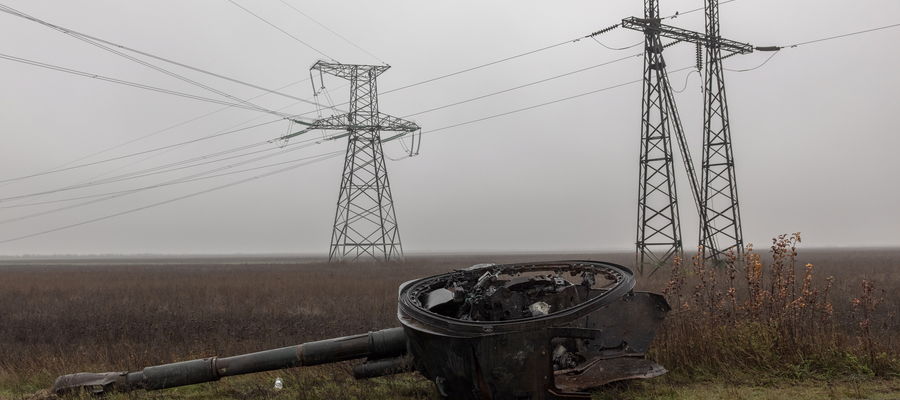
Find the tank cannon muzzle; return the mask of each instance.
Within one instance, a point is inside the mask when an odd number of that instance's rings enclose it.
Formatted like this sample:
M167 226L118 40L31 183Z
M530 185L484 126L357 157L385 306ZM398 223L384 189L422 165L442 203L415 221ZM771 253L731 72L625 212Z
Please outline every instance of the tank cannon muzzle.
M52 391L58 394L80 390L84 390L98 394L111 391L127 391L139 389L154 390L219 380L223 377L303 366L309 366L363 358L376 359L397 357L406 354L407 341L403 328L392 328L369 333L306 343L299 345L222 358L213 357L148 367L140 371L96 373L79 373L60 376L53 384Z

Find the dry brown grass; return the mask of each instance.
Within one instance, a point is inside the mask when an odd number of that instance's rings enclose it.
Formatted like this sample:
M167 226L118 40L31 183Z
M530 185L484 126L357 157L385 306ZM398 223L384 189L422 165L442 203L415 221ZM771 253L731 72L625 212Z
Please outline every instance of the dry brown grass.
M631 264L631 254L581 255L415 257L398 264L330 265L320 262L275 263L264 259L240 265L190 262L184 265L162 265L157 261L72 266L36 264L0 266L0 386L11 392L24 392L48 384L55 375L85 370L134 370L149 365L212 355L230 355L395 326L396 288L403 281L487 261L500 262L591 258ZM714 268L688 262L672 271L640 281L639 288L667 292L674 309L655 345L654 356L678 376L733 375L734 371L766 377L841 374L896 374L900 339L897 312L900 308L900 250L849 250L807 251L795 256L789 241L785 250L772 261L768 255L757 260L749 256L750 267ZM318 370L325 374L341 375L347 366Z

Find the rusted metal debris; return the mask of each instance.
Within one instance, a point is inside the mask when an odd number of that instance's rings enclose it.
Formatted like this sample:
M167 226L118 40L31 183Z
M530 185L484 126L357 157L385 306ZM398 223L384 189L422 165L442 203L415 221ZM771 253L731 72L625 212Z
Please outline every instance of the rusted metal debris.
M218 380L222 377L277 369L321 364L364 358L365 362L354 367L353 374L359 379L416 371L434 382L438 392L446 398L470 400L481 399L590 399L587 391L618 380L656 377L667 372L663 367L644 357L658 327L670 308L661 295L633 292L634 276L627 268L609 263L589 261L553 262L499 265L483 264L466 269L404 283L399 290L398 316L402 327L224 358L214 357L145 368L141 371L73 374L59 377L51 390L59 394L82 390L98 393L109 391L152 390Z

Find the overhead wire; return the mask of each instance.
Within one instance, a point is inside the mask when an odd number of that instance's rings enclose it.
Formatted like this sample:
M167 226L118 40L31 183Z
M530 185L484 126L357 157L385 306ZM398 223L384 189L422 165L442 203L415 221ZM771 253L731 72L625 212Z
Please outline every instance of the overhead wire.
M101 49L119 56L174 78L238 102L258 111L269 113L275 113L273 111L215 88L192 79L180 74L176 73L108 46L102 43L77 34L64 28L36 18L6 5L0 4L0 10L28 19L77 39Z
M900 23L896 23L894 24L852 32L833 36L816 39L787 45L781 47L786 48L794 48L806 45L811 44L839 39L858 35L868 33L889 29L900 27Z
M702 76L700 72L698 70L694 69L686 75L684 84L681 90L673 90L674 93L683 93L687 88L690 81L691 76L695 73L699 76L703 77Z
M756 47L756 50L763 51L772 51L771 55L759 65L755 67L744 69L731 69L725 68L726 71L735 72L749 72L761 68L766 65L777 55L784 49L796 48L801 46L845 38L894 28L900 27L900 23L897 23L873 28L860 30L838 35L831 36L780 46L774 46Z
M78 31L59 25L53 24L44 20L24 13L7 6L0 5L0 11L15 16L50 27L64 32L70 35L75 35L125 50L174 65L211 76L263 91L267 94L273 94L311 104L313 103L308 100L279 91L285 87L274 89L270 89L251 83L193 66L164 57L140 50Z
M168 126L137 137L102 149L71 160L67 162L48 169L42 172L50 172L90 158L125 146L156 135L164 133L196 121L213 115L229 109L231 106L226 106ZM305 80L296 81L283 86L279 89L291 86L306 81ZM0 184L0 188L12 181L6 181L0 181L6 183ZM269 93L264 93L257 96L260 97L267 95Z
M674 19L679 17L683 15L690 14L699 11L705 10L705 7L697 8L682 12L675 12L675 13L665 17L660 18L662 19ZM719 5L721 5L733 2L738 0L723 0L718 2Z
M598 44L603 47L610 50L616 51L620 51L630 49L640 45L644 43L644 41L642 40L631 45L630 45L623 47L611 47L605 44L600 41L595 37L592 36L591 39Z
M306 42L276 25L259 15L239 4L233 0L227 0L227 1L263 22L279 31L305 46L310 49L331 60L335 61L337 60L330 56Z
M579 38L568 40L533 50L496 60L442 75L392 89L381 93L382 94L386 94L395 92L433 82L455 76L472 71L494 65L526 56L551 49L578 41L585 37L579 37Z
M289 3L284 0L279 0L281 3L290 8L318 25L336 36L352 46L381 62L382 64L387 65L387 63L376 55L355 43L344 36L325 25L306 13L297 8L293 5Z
M722 68L726 71L733 72L747 72L755 70L761 68L770 62L774 57L780 53L780 51L775 51L759 65L755 67L744 69L738 69Z
M135 212L148 208L170 203L195 196L246 182L290 170L300 166L291 166L286 168L223 185L203 191L192 193L187 195L141 207L81 222L26 235L3 240L0 243L5 243L54 232ZM643 78L582 93L504 112L491 115L422 132L424 134L434 133L510 115L551 105L626 86L642 82ZM671 71L669 73L676 73L687 70L693 70L695 66L689 66ZM832 38L846 37L850 35L843 35Z
M240 132L250 129L282 121L284 119L277 119L241 128L236 128L242 125L258 120L261 117L255 117L244 121L209 135L198 138L180 142L173 144L136 152L92 162L70 165L75 162L80 161L153 135L181 126L185 124L227 109L223 108L185 121L151 133L129 141L91 154L69 162L60 167L26 175L10 178L0 179L0 184L32 178L71 170L110 162L183 146ZM278 109L283 110L297 105L300 102L294 102ZM297 83L307 80L306 79L296 82ZM264 143L269 141L259 142Z
M90 180L81 183L54 189L0 198L0 203L16 200L74 190L113 183L169 172L176 170L184 169L184 164L193 167L254 154L274 150L277 148L259 150L209 161L203 161L209 158L220 156L265 145L271 143L264 141L218 152L148 168L98 180ZM202 161L200 163L191 165L191 162Z
M176 182L150 185L124 190L100 193L67 198L20 204L0 206L0 209L21 208L42 205L52 204L105 196L122 193L130 193L150 189L180 184L212 179L220 177L234 175L246 172L287 164L293 163L312 158L322 157L323 155L342 154L345 150L340 150L331 152L284 161L238 170L218 174L199 177L183 180Z
M407 118L459 105L478 100L509 92L569 76L601 67L632 59L643 54L642 52L637 54L631 55L602 63L583 68L531 82L498 91L493 92L441 106L432 108L402 116L401 118Z
M121 197L130 194L136 193L140 191L131 191L133 192L115 194L88 201L37 212L21 216L0 220L0 225L16 222L67 210L78 208L97 203ZM238 166L244 165L288 153L303 149L310 146L300 146L287 150L283 150L277 153L264 155L230 164L205 171L193 174L183 178L178 178L167 181L162 184L163 185L178 181L207 175ZM158 186L151 186L141 191L156 187Z
M247 130L281 121L281 119L277 119L241 128L221 132L177 143L131 153L102 160L79 164L58 169L11 178L0 180L0 183L10 181L26 179L39 176L91 166L141 155L185 145L199 142Z
M642 81L642 79L632 81L567 97L513 110L484 117L431 130L423 133L433 133L457 127L479 122L508 115L525 111L557 103L624 86L637 83ZM794 46L797 46L826 40L830 40L862 33L894 27L893 25L880 28L832 37L809 42L799 43ZM208 191L204 191L191 194L177 198L154 204L167 204L182 198L192 197ZM28 235L28 236L1 241L3 243L14 240L18 240L27 237L32 237L37 234ZM110 216L102 217L98 220L107 219L131 211L127 211ZM694 68L690 66L683 68L669 72L674 73ZM226 185L222 187L232 186L241 183L245 181L239 181ZM147 207L130 210L133 211L138 211ZM76 225L93 222L93 220L77 224ZM71 226L60 228L54 230L66 229ZM249 179L255 179L260 176L248 178ZM279 171L274 171L271 173L279 173ZM49 230L43 233L49 233ZM770 58L774 57L774 53ZM214 188L211 190L218 190Z
M56 232L105 220L141 211L205 194L260 179L266 177L290 171L300 167L333 158L341 153L339 153L319 158L303 163L298 164L246 178L233 182L170 199L123 211L79 222L16 237L0 240L0 244L12 242Z
M147 177L210 164L218 163L229 160L282 149L321 140L317 138L312 138L292 142L285 145L242 153L235 155L228 155L236 152L250 149L273 143L275 139L250 144L173 162L98 180L91 180L77 184L49 190L0 198L0 203L27 198L103 185ZM214 158L227 155L226 157Z
M642 81L642 79L632 81L570 96L534 105L454 124L427 131L421 134L434 133L487 120L522 112L594 94L637 83ZM120 215L124 215L121 213L116 213L97 219L85 221L79 223L4 240L0 240L0 243L4 243L19 240L57 231L60 230L114 217ZM108 200L108 196L86 202L33 214L8 220L0 221L0 224L17 221L27 218L30 218L85 205L92 204L102 201ZM153 203L158 205L167 204L182 198L192 197L199 194L208 192L204 191L202 192L196 192L188 195L158 203ZM224 186L233 186L246 180L241 180ZM132 213L146 208L130 209ZM398 138L399 135L385 141L386 142ZM680 70L672 71L673 73L693 67L688 67ZM192 178L197 176L193 176L186 179ZM131 213L127 211L125 213Z
M113 78L98 74L86 72L56 65L0 53L0 58L20 63L57 71L85 77L138 88L181 97L240 108L256 111L260 110L243 104L235 103L191 94L152 86L124 80ZM283 113L273 112L268 113L284 118L295 118L296 116Z

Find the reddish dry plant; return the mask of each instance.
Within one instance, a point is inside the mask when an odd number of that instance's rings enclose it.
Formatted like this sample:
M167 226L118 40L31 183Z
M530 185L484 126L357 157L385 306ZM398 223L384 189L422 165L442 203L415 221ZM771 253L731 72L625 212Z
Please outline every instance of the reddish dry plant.
M852 300L854 313L858 319L858 326L860 331L860 335L859 339L860 343L865 349L872 365L877 367L878 363L876 362L877 354L872 332L872 319L877 309L878 305L883 302L883 297L876 296L876 291L874 283L869 280L863 280L861 285L862 289L862 294L858 297Z
M770 251L772 260L767 267L750 245L742 258L731 252L726 257L723 265L710 265L702 256L702 247L692 259L692 269L686 273L680 258L673 261L670 278L664 292L675 310L668 319L657 343L665 343L655 353L661 360L689 370L706 371L741 367L759 370L770 370L784 366L809 364L813 360L828 360L837 356L850 357L862 351L868 360L865 366L877 373L882 372L875 361L879 354L897 353L886 339L880 342L871 330L877 307L884 298L878 298L871 282L863 281L863 294L853 300L854 314L858 316L858 331L845 329L845 322L836 318L831 296L835 281L833 276L817 280L815 265L807 262L801 270L797 266L800 233L774 237ZM879 315L886 330L894 317ZM689 286L690 302L685 301L683 290ZM853 337L857 337L859 346L852 346Z

